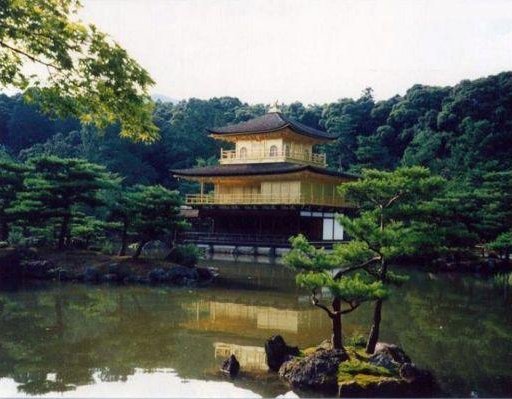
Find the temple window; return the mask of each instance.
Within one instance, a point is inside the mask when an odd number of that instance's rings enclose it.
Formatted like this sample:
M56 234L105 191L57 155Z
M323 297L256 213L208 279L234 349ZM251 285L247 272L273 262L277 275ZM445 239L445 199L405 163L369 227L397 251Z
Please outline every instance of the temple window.
M270 148L270 157L276 157L278 152L278 149L276 145L272 145Z
M245 147L241 147L240 150L240 158L246 158L247 156L247 148Z

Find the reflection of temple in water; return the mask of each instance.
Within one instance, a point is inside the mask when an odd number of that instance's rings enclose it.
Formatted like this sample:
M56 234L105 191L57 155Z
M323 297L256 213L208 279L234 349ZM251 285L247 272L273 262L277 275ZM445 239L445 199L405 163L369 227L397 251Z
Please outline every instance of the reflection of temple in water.
M223 360L233 354L235 355L241 366L245 370L260 370L265 371L269 369L267 368L265 350L263 347L240 345L232 344L221 342L214 342L215 358Z
M192 304L183 305L187 310L195 315L194 319L186 321L183 326L197 330L210 331L235 332L242 337L255 337L268 338L269 334L280 332L286 333L290 338L308 341L322 334L321 331L329 331L330 327L328 319L315 308L300 308L294 309L254 304L244 304L214 300L199 300Z

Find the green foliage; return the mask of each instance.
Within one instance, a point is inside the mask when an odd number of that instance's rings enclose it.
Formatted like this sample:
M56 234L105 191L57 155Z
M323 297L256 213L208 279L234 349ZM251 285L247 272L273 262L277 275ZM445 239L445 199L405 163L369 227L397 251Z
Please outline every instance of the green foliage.
M509 92L512 85L512 71L472 81L464 81L453 87L434 87L415 85L403 95L380 101L373 99L371 90L367 90L357 99L344 99L325 105L306 105L296 102L283 106L283 113L303 123L341 135L334 143L322 145L321 150L327 152L329 167L359 172L366 168L379 168L366 177L374 182L381 180L380 174L400 166L424 165L448 180L432 200L418 204L411 199L411 205L387 210L386 214L398 223L414 216L415 222L388 229L389 241L399 232L409 231L399 239L408 240L407 248L429 256L440 251L462 251L478 242L490 242L500 234L511 229L512 157L510 137L512 108ZM183 193L198 192L197 184L174 179L168 169L191 167L199 164L210 165L218 155L219 144L209 137L204 128L239 122L263 114L266 108L263 104L249 105L229 96L206 100L192 99L175 104L158 102L152 113L153 121L160 131L161 140L150 145L138 145L119 136L122 128L118 123L109 124L101 138L95 128L71 118L51 120L38 112L35 107L22 101L21 97L0 95L0 143L5 149L1 155L22 160L49 155L84 158L124 177L123 183L128 186L138 184L151 185L160 184ZM398 183L411 184L407 176L395 176ZM436 224L439 234L427 234L432 223ZM13 3L3 0L8 14ZM18 2L16 7L25 8L28 2ZM41 18L49 11L46 3ZM374 187L383 194L386 187ZM425 193L429 187L416 187ZM420 212L428 216L426 220L419 217ZM20 36L26 25L20 24Z
M510 289L512 288L512 273L501 273L493 276L492 279L494 285L499 288Z
M488 173L484 174L481 179L481 183L474 191L474 195L480 206L477 210L476 218L479 223L478 230L479 236L487 240L495 238L499 234L512 229L512 170L508 171L504 171Z
M123 190L117 191L115 200L110 204L111 212L110 218L117 223L116 224L122 232L122 244L121 255L124 255L127 245L129 236L133 237L139 242L135 256L138 257L143 245L149 241L157 239L166 234L172 236L175 231L186 227L183 220L179 217L180 207L182 201L178 192L169 190L160 185L150 186L137 185L137 186Z
M77 116L84 123L91 123L103 129L113 123L120 122L120 136L142 141L153 141L158 136L156 128L152 121L153 104L148 95L148 88L154 83L147 72L130 57L125 50L93 25L81 22L76 16L81 4L78 0L0 0L0 85L4 87L15 87L23 91L26 100L37 102L43 111L57 117ZM26 67L35 65L46 68L47 73L29 74Z
M303 235L291 238L292 247L291 251L283 257L284 264L299 272L296 276L296 284L311 291L312 303L326 312L333 322L333 347L342 349L342 332L341 315L354 311L361 303L376 300L382 300L387 297L388 292L382 281L378 281L374 275L365 270L354 269L354 270L345 269L341 271L337 270L341 265L345 265L350 261L363 258L364 254L368 254L368 247L351 243L338 248L330 254L322 248L318 249L312 246ZM319 302L318 293L327 290L332 298L332 309ZM349 306L342 309L341 302Z
M361 334L353 334L346 339L347 345L348 346L352 346L356 348L364 348L366 344L366 340L367 338L365 335Z
M6 212L12 217L21 220L27 226L47 226L55 223L59 225L58 244L59 248L63 248L65 239L70 237L70 228L77 223L83 210L96 208L104 204L99 195L100 191L112 188L119 184L119 180L107 172L104 167L79 159L63 159L51 156L32 159L28 164L31 169L26 173L23 183L23 190L18 192L15 200ZM93 229L95 219L83 218L85 224L80 227L75 226L75 232L78 228L82 233L88 229Z
M489 250L503 251L509 254L512 250L512 229L511 231L505 232L499 235L494 241L490 242L487 246Z
M307 272L305 273L299 273L296 277L296 281L299 286L315 291L324 288L328 289L330 293L333 297L338 298L346 302L355 302L360 303L380 299L387 297L388 293L381 281L375 281L370 275L361 273L356 273L350 276L343 276L336 279L330 274L326 272Z
M441 211L436 201L445 194L446 181L442 178L432 174L427 168L417 167L401 167L392 172L372 170L364 170L360 180L344 184L339 187L340 193L356 206L359 212L355 219L345 215L339 216L339 220L347 232L357 243L352 244L355 252L351 256L360 261L365 258L377 257L388 262L401 257L443 251L445 240L442 220L447 217L447 213Z
M318 249L309 243L305 236L300 234L290 239L293 250L286 254L284 258L284 264L296 270L313 271L319 272L336 268L337 266L333 261L333 256L322 248Z
M183 245L176 245L172 248L171 252L167 258L168 261L173 262L180 265L187 266L192 266L196 265L201 256L201 252L197 246L193 244L185 244Z
M99 219L94 216L89 216L82 213L76 212L70 225L70 236L83 242L86 247L93 242L104 242L106 237L105 236L106 231L110 230L119 229L119 223L110 223Z
M23 185L23 176L27 169L25 166L12 161L6 157L0 160L0 240L6 240L9 235L9 225L12 221L12 218L6 211L12 204L16 197L16 193L22 189Z
M169 190L160 185L155 186L137 186L133 192L131 197L132 205L135 210L135 219L133 222L134 228L143 238L152 239L170 230L177 219L181 202L178 192Z

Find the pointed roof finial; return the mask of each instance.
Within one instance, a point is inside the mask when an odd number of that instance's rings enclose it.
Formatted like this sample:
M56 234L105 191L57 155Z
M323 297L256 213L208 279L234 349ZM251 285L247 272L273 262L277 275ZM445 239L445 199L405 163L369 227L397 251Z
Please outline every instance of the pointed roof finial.
M277 113L281 111L279 105L278 100L276 100L274 104L271 105L268 112L271 113Z

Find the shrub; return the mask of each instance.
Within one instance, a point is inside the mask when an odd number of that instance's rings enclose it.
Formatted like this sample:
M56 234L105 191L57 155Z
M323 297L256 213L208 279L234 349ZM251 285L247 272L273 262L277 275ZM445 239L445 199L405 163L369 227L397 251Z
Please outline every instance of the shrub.
M197 264L200 257L201 252L195 245L191 244L187 244L183 245L178 245L174 246L166 258L166 260L180 265L191 267Z

